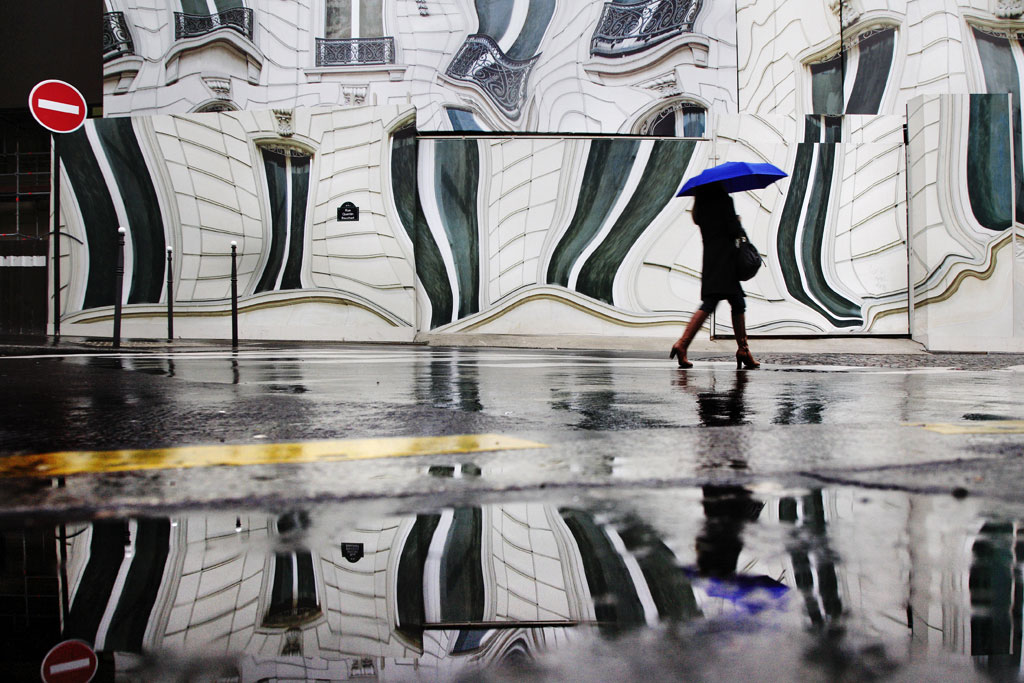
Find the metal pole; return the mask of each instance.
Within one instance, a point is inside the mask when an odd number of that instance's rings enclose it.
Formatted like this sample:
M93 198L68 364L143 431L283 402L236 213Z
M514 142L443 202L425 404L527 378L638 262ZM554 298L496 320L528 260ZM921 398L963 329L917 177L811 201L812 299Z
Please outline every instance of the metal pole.
M53 259L53 322L54 341L58 341L60 334L60 284L61 280L60 269L60 175L60 134L50 134L53 141L53 161L51 165L51 169L53 200L53 245L52 249Z
M59 563L60 602L61 632L63 633L67 627L69 612L69 598L68 575L67 567L68 563L67 550L67 533L65 523L58 526L58 535L57 539L58 543Z
M118 227L118 240L117 257L115 275L115 302L114 315L113 348L120 348L123 287L124 263L124 250L126 229L123 227Z
M166 247L167 261L167 336L169 342L173 341L173 299L174 295L173 288L173 249L170 245Z
M238 343L238 328L237 283L237 264L236 260L237 248L237 241L231 241L231 275L232 323L232 347L237 349Z

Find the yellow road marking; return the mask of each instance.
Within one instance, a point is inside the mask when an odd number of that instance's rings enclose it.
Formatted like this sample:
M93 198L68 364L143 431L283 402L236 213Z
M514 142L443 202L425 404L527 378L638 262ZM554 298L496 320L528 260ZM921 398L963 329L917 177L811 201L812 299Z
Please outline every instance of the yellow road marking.
M403 437L260 444L197 446L147 450L73 451L0 457L0 477L49 477L88 473L181 468L348 461L439 454L467 453L502 450L545 448L545 444L518 438L494 434L430 437Z
M904 426L919 427L942 434L952 435L957 434L1024 434L1024 420L998 420L996 421L986 421L955 423L904 423Z

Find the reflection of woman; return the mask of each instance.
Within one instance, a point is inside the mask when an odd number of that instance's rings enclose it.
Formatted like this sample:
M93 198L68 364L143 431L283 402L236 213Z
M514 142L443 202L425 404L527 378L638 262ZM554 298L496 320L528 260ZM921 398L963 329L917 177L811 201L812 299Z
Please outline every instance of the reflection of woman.
M736 355L737 367L756 368L760 365L752 356L748 346L745 325L745 308L744 293L735 272L734 255L736 245L735 240L743 234L735 211L732 199L720 183L714 183L697 188L696 192L692 216L701 233L703 244L701 291L702 304L694 314L680 338L671 348L670 358L677 358L680 368L692 367L686 356L687 349L708 316L723 299L728 300L731 307L734 332L738 348Z

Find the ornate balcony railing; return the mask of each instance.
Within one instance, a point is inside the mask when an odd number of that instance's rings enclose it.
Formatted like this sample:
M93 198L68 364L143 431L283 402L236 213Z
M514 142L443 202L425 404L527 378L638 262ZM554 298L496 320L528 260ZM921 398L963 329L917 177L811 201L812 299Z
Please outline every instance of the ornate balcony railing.
M378 37L374 38L328 39L316 38L316 66L322 66L362 65L367 64L395 64L395 43L393 37Z
M619 56L633 53L650 47L681 33L691 31L704 0L643 0L632 4L609 2L605 4L591 43L591 55Z
M515 60L507 57L493 40L488 35L478 34L469 36L454 57L446 72L449 77L474 83L481 87L500 109L513 120L518 119L527 96L526 85L530 73L540 54L536 55L527 60Z
M134 54L134 45L123 12L108 12L103 15L103 58L105 62L125 55Z
M230 28L240 33L251 41L253 37L253 10L249 8L230 8L214 14L206 15L198 15L175 12L175 40L202 36L222 28Z

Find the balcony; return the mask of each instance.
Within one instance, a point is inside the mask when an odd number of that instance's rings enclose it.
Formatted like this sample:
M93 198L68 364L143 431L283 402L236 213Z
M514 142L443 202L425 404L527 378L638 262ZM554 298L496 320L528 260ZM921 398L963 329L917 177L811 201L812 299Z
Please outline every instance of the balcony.
M316 38L316 67L323 67L355 65L395 64L395 45L393 37L378 37L374 38L331 39Z
M102 36L103 56L104 62L108 62L123 56L134 54L134 45L123 12L108 12L103 15L103 32Z
M223 28L229 28L239 33L251 41L253 37L253 10L248 8L231 8L215 14L205 15L198 15L175 12L175 40L179 40L203 36Z
M646 49L684 32L691 32L704 0L642 0L634 3L606 3L591 42L591 54L596 56L615 57L631 54Z
M529 75L540 54L536 55L527 60L515 60L506 56L495 42L488 35L478 34L467 37L446 71L446 75L454 79L471 82L479 86L504 113L513 120L518 119L527 96L526 86Z

